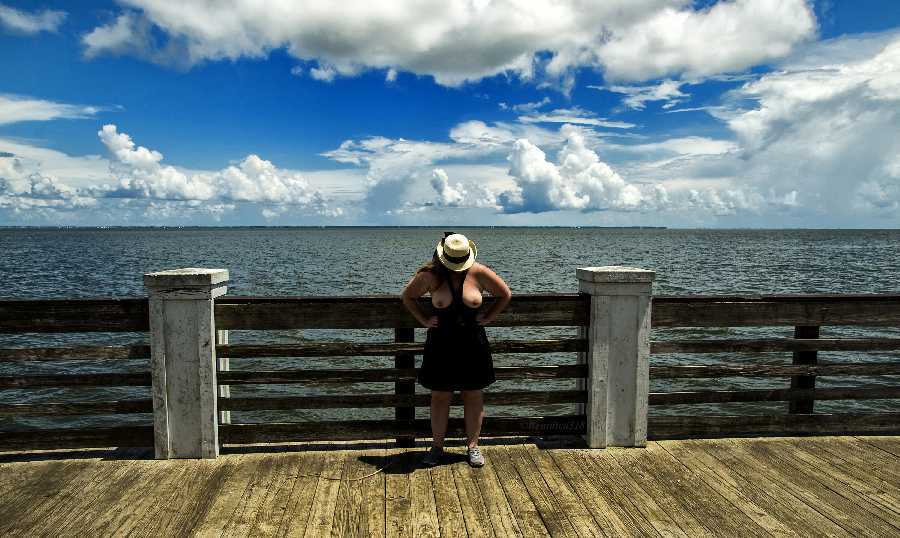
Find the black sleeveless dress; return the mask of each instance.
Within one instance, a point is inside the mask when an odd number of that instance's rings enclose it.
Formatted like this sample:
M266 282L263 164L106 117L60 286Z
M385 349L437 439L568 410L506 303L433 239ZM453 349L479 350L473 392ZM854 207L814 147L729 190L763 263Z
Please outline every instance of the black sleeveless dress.
M462 295L467 269L464 273L459 290L454 289L452 281L448 281L453 301L445 308L433 308L439 319L437 327L427 329L422 365L417 377L418 383L429 390L452 391L481 389L496 381L490 347L484 327L477 324L476 317L479 308L471 308L463 302Z

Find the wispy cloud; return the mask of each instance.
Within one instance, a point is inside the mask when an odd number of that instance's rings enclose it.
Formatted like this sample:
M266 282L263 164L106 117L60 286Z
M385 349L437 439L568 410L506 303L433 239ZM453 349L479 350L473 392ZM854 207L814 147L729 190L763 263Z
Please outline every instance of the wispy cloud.
M586 125L609 128L622 129L630 129L637 125L628 122L616 121L598 117L592 112L588 111L576 106L568 109L556 109L547 113L537 113L521 116L517 120L524 123L562 123Z
M64 11L45 9L38 12L27 12L4 5L0 3L0 26L9 31L26 34L36 34L42 32L56 32L58 28L63 22L67 15Z
M670 80L664 80L657 84L640 86L629 86L619 85L605 86L589 85L588 88L608 91L625 95L622 102L625 107L636 110L645 110L647 102L663 101L662 108L666 109L671 108L688 99L690 95L680 90L686 82Z
M0 125L28 121L46 121L58 119L81 119L91 117L104 109L100 107L68 104L55 102L20 95L0 94Z

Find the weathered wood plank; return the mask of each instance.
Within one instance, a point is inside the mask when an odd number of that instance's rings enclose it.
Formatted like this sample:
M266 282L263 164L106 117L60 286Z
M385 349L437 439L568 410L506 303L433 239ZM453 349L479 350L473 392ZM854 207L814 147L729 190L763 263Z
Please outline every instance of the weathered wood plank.
M404 450L388 449L388 457L397 460L396 466L393 471L385 474L385 493L386 537L407 537L414 536L413 531L411 507L411 490L409 476L414 467L413 453Z
M149 330L148 305L147 297L133 298L48 299L0 299L0 333L45 332L144 332Z
M900 433L900 413L849 413L843 414L781 415L705 416L668 416L650 417L648 424L648 439L671 439L733 437L753 437L763 435L841 435L862 432Z
M329 369L282 371L235 371L219 372L217 376L219 383L231 385L246 384L283 384L307 382L328 383L388 382L415 379L418 369L372 368L370 369ZM586 365L580 364L555 366L501 367L494 367L496 379L554 379L587 377Z
M431 436L430 419L415 419L412 428L407 421L400 422L385 420L313 421L304 422L255 424L223 424L219 426L220 443L228 444L244 444L297 441L383 439L395 437L399 434L414 435L420 438ZM584 415L561 415L541 417L485 417L481 433L486 436L513 435L584 434ZM448 425L447 437L463 437L465 430L462 418L451 418Z
M312 508L304 535L312 537L327 536L331 535L335 514L335 503L339 490L341 474L344 467L343 462L347 455L346 451L333 451L320 456L325 460L324 465L325 470L321 472L312 501Z
M767 450L777 450L792 459L802 462L807 470L811 470L814 475L824 474L829 476L832 482L827 485L836 491L842 487L848 487L864 496L864 502L874 502L893 513L893 518L900 519L900 482L892 483L885 480L879 474L871 471L874 466L882 470L886 476L897 461L883 467L877 459L869 457L866 471L861 471L845 457L836 456L827 450L818 450L804 443L790 443L780 439L773 439L772 443L766 445Z
M295 446L296 450L274 453L275 447L260 447L261 453L224 451L219 460L146 460L149 450L110 453L106 451L12 453L0 460L0 535L20 536L171 535L225 536L282 534L384 535L385 476L408 477L410 485L408 518L395 511L400 526L417 535L429 534L437 519L442 535L464 535L489 528L495 535L549 535L541 517L573 523L572 518L592 517L598 527L569 525L569 534L598 535L684 535L679 522L697 534L798 536L896 535L900 529L900 486L897 437L866 437L889 450L849 436L829 438L702 440L650 442L646 449L538 449L532 444L483 446L488 463L483 469L469 469L458 453L449 464L426 470L415 465L421 450L392 450L412 464L396 464L378 473L379 461L366 456L370 450L344 450L341 443L312 443ZM461 513L455 474L465 496L483 503L482 511L473 511L469 530ZM362 482L358 500L349 495L352 477L370 474ZM542 490L539 505L556 505L538 514L529 492ZM344 447L380 446L386 443L348 443ZM349 476L346 471L359 462L360 475ZM518 463L500 456L516 451ZM449 482L447 502L439 492ZM511 532L500 531L507 517ZM343 474L322 488L315 486ZM417 526L418 517L432 522ZM336 496L326 490L337 485ZM310 526L321 518L323 527ZM507 515L493 514L495 507Z
M626 507L622 506L598 484L604 482L603 478L589 475L583 465L573 458L573 450L550 450L549 453L565 479L571 488L582 501L606 535L610 536L641 535L640 527L636 526L629 512L630 502Z
M758 474L758 470L746 471L744 465L733 457L725 448L706 441L684 441L659 443L677 459L704 473L707 477L707 482L719 481L731 489L750 499L753 504L776 519L779 523L790 528L792 535L808 535L812 527L825 536L846 536L846 530L839 526L771 480L766 473Z
M308 297L252 297L224 296L216 300L215 318L217 329L253 329L257 330L292 329L391 328L418 328L418 323L403 306L398 296ZM584 296L577 294L517 294L504 311L494 322L494 326L577 326L584 325L587 318L587 302ZM424 312L431 312L430 299L423 298L418 301ZM489 308L495 299L487 295L483 302L483 308Z
M730 505L722 509L721 516L730 517L739 512L754 522L755 526L761 528L770 536L794 536L794 532L753 501L739 489L730 487L724 480L717 476L689 451L681 452L677 458L673 453L673 449L677 448L678 441L666 441L662 442L649 442L646 448L647 453L673 468L680 468L687 475L692 487L703 489L708 488L715 491Z
M816 365L786 365L782 363L768 364L752 364L691 365L681 366L653 366L649 368L651 378L659 379L664 378L707 378L730 377L788 377L798 375L843 376L896 375L900 375L900 362L856 363L820 363Z
M103 536L123 536L140 518L136 517L151 497L148 493L146 484L161 484L172 472L167 462L163 462L159 465L151 468L141 465L139 471L135 471L133 475L137 480L135 484L124 492L115 502L94 513L83 511L87 515L92 516L91 529L94 535ZM72 526L69 534L74 535L83 534L83 529L76 529ZM76 509L80 508L76 503Z
M312 502L316 492L320 474L333 472L325 466L325 458L320 454L305 451L293 481L291 492L284 510L275 536L282 537L289 537L304 536L312 513Z
M465 536L467 531L459 495L451 466L447 464L442 464L434 467L429 470L432 480L437 519L441 536Z
M596 476L596 483L603 484L611 498L615 499L620 506L630 506L628 511L635 523L641 530L641 535L652 536L686 536L681 529L637 480L610 455L613 449L601 451L580 451L576 453L576 459L580 459L588 474Z
M34 404L0 404L0 416L39 415L43 416L121 414L136 413L153 413L152 400L146 399L145 400L90 402L67 403L63 402L53 402Z
M438 538L441 534L436 505L435 489L429 469L419 465L419 453L411 450L410 456L413 460L413 471L409 474L411 498L411 514L412 536L421 537Z
M859 437L860 440L866 443L876 447L885 452L892 454L897 457L900 457L900 445L894 437L874 436L870 434L865 437Z
M263 487L253 488L250 497L255 501L244 503L245 508L240 515L241 520L238 525L233 518L231 523L234 535L243 533L254 536L274 536L277 532L282 520L287 505L290 501L289 496L292 492L297 473L306 471L301 466L302 459L295 457L290 453L268 455L263 459L259 461L259 467L265 468L267 478L260 478L257 483L262 483Z
M273 410L346 408L393 407L398 405L420 407L428 407L430 403L430 394L401 395L391 394L356 394L340 396L314 396L267 398L220 398L219 403L219 410ZM503 392L485 392L484 403L492 405L554 404L584 402L586 398L586 391L507 391ZM454 393L450 406L463 406L463 400L459 393ZM0 405L0 415L4 414L4 407Z
M813 475L817 473L804 469L798 471L797 467L764 450L764 444L759 442L753 443L734 442L727 440L722 442L732 456L743 464L748 471L765 474L767 478L777 483L796 497L856 536L886 536L896 534L896 529L873 516L868 510L871 505L867 502L865 507L849 502L847 498L821 485ZM843 486L842 492L847 489Z
M245 358L276 358L390 356L400 353L421 355L424 350L424 342L362 343L339 341L329 342L294 344L234 344L217 346L217 355L238 359ZM585 351L586 340L576 338L566 339L523 340L495 340L490 342L492 353L544 353ZM0 350L0 361L4 351L19 351L17 350Z
M594 518L592 513L574 491L570 488L561 471L549 454L549 450L539 449L533 445L526 445L522 448L529 456L532 464L543 477L550 491L555 498L561 509L566 515L579 536L599 536L603 534L603 529Z
M382 470L365 478L363 482L362 494L365 505L365 515L367 533L362 536L369 537L383 537L386 533L386 500L384 494L386 490L386 481L387 449L383 447L374 451L375 457L370 460L370 464Z
M858 325L897 325L900 321L900 296L893 294L845 295L812 294L808 295L776 295L733 297L695 296L654 296L652 318L654 327L665 327L714 326L718 327L737 326Z
M451 465L451 469L453 478L459 499L467 536L486 537L500 536L495 533L486 507L473 476L475 472L480 472L480 469L474 470L467 465Z
M42 480L30 484L22 483L8 494L9 501L0 507L0 530L4 522L9 521L9 535L4 531L3 536L26 536L34 526L40 524L57 512L63 512L72 509L72 505L76 504L82 491L98 474L87 462L77 461L54 467L58 475L54 476L42 476Z
M99 346L24 348L6 348L0 349L0 362L33 361L69 360L109 360L150 359L150 345L133 345L131 346Z
M157 517L150 525L146 525L133 534L142 535L150 537L161 536L173 536L184 533L195 524L197 520L204 515L204 511L208 510L211 494L208 490L217 484L221 485L222 473L227 471L226 467L212 460L199 460L188 462L183 462L183 466L188 467L188 473L183 476L181 486L174 495L169 498L169 503L165 508L166 517Z
M494 458L499 457L497 447L481 446L481 450L486 460L486 465L472 474L486 508L492 529L497 536L506 536L521 535L522 532L513 513L495 469Z
M632 450L622 449L610 450L610 458L630 475L640 486L665 512L686 536L705 536L710 537L714 535L697 518L680 504L680 495L668 490L633 457Z
M883 479L892 482L895 486L900 489L900 457L882 449L880 444L871 442L879 437L873 436L859 437L847 436L838 437L815 437L805 438L803 446L815 451L816 455L824 454L839 460L842 468L856 467L862 472L868 475L872 474L873 466L877 466ZM895 439L891 437L881 439Z
M655 354L678 353L742 353L812 351L891 351L900 349L900 338L869 338L815 339L773 338L771 339L728 339L680 340L658 341L651 342L651 353Z
M741 402L788 401L797 398L809 398L818 400L869 399L885 399L900 398L900 386L895 387L883 386L874 386L870 387L835 387L824 389L776 389L721 391L693 391L658 393L649 393L649 405L662 405Z
M0 389L17 388L58 387L99 386L151 386L150 372L147 373L123 374L116 373L65 375L37 375L0 377Z
M661 487L663 491L677 501L678 507L674 511L667 508L668 512L689 535L702 534L709 534L713 536L769 536L768 531L756 524L754 520L735 508L722 496L703 481L677 463L673 465L669 459L645 450L626 450L621 452L625 460L632 463L631 468L646 474L648 481Z
M43 429L20 431L6 431L0 432L0 449L9 450L37 449L77 448L126 447L153 447L153 426L122 426L121 427L88 429L78 428Z
M518 446L508 446L504 447L508 454L509 460L521 478L531 500L538 511L543 522L551 536L578 536L577 531L557 501L555 496L546 483L523 448Z
M332 536L368 537L385 536L385 471L392 472L392 470L381 470L385 464L384 447L355 450L347 450L335 504L334 520L331 532Z
M526 536L550 536L548 529L545 525L536 506L531 499L523 480L510 458L509 454L504 446L494 446L490 452L490 462L488 463L495 471L509 507L522 534Z

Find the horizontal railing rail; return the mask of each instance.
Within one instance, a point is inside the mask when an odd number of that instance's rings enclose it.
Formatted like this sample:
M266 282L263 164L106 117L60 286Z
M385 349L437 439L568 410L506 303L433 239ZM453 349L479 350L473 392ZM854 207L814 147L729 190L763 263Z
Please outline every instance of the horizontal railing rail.
M654 296L652 303L653 327L692 327L838 325L895 326L900 324L900 294L830 294L774 295L736 296ZM215 317L217 329L361 329L418 327L416 320L406 312L397 296L307 297L278 297L224 296L216 300ZM146 332L149 328L147 298L113 298L109 299L0 299L0 333L39 332ZM585 294L518 294L495 322L495 326L585 326L588 318L589 296ZM419 302L425 309L430 308L429 302L423 299ZM489 306L494 299L485 296L484 305Z

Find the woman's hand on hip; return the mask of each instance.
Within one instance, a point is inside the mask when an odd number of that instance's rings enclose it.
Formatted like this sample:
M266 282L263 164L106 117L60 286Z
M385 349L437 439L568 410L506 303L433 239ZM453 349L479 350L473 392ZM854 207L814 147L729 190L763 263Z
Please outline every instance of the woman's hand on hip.
M424 323L422 323L423 327L429 328L433 328L438 327L438 320L439 320L438 316L431 316L424 321Z

